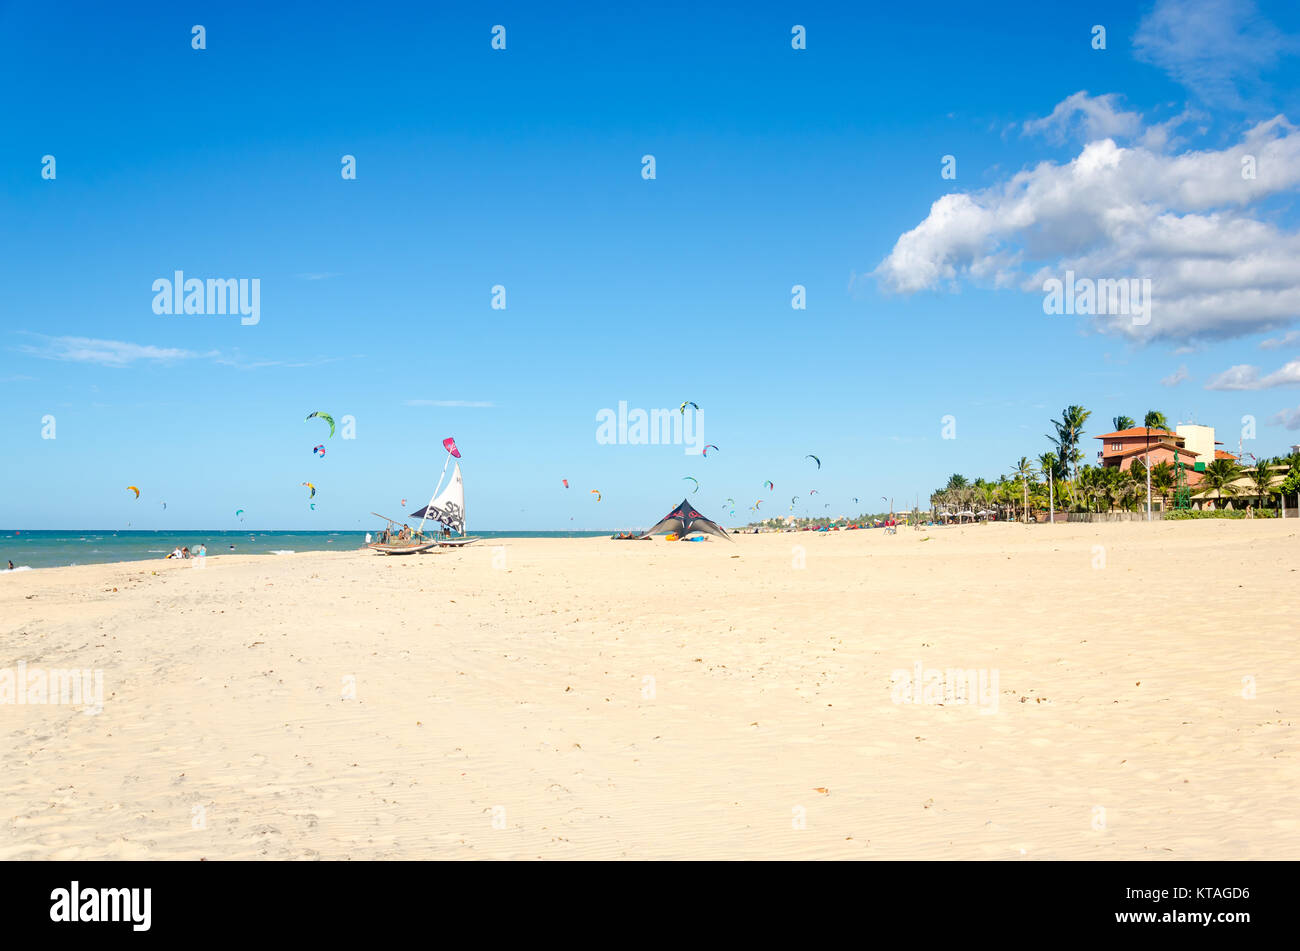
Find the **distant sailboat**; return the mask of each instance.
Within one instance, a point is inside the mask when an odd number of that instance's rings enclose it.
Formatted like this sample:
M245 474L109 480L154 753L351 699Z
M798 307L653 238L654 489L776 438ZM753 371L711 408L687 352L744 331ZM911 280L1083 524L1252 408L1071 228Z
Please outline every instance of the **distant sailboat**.
M446 487L430 501L427 506L411 514L410 517L421 517L421 531L425 520L437 521L444 526L444 532L437 540L438 544L444 547L458 547L476 542L479 538L466 535L466 513L462 472L458 463L454 466L451 478Z
M388 521L388 526L368 548L389 555L420 553L438 547L458 547L474 543L480 539L465 535L466 522L463 479L458 462L446 487L442 489L442 481L446 474L446 465L428 505L407 517L421 519L418 528L413 529L377 513L371 513ZM442 535L425 535L424 530L425 522L432 520L443 525Z

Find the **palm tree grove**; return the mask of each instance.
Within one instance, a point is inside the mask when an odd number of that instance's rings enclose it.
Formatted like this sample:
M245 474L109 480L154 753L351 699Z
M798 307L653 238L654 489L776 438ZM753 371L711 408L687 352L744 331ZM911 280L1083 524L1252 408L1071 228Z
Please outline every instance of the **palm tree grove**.
M956 472L928 497L933 517L988 518L1025 521L1118 513L1149 514L1154 518L1239 517L1277 517L1285 501L1300 492L1300 450L1285 456L1253 458L1247 466L1229 453L1217 452L1215 458L1196 465L1189 454L1175 465L1166 460L1150 465L1151 450L1172 435L1172 426L1163 412L1150 410L1139 420L1123 414L1109 420L1114 432L1144 437L1127 466L1086 463L1086 426L1092 413L1080 405L1069 405L1051 422L1047 448L1032 458L1023 456L1011 462L1006 472L971 478Z

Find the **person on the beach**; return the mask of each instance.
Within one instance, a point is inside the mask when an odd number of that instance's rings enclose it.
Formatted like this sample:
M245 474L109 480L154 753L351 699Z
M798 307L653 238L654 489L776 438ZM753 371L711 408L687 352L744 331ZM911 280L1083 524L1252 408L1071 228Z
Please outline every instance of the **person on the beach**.
M14 570L15 566L12 560L8 560L8 569L10 570Z
M181 557L184 559L188 559L192 557L188 546L185 546L182 550Z
M182 553L179 547L176 547L171 553L166 556L166 559L178 559L182 557Z

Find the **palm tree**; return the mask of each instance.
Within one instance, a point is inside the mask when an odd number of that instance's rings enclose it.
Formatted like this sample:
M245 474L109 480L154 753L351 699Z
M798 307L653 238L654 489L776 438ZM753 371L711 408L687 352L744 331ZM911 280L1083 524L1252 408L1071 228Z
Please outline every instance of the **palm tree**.
M1162 501L1162 511L1168 511L1168 497L1176 483L1176 477L1173 468L1168 462L1162 461L1152 468L1150 472L1151 485L1159 494Z
M958 489L966 487L968 484L967 479L962 475L958 473L953 473L949 479L946 488L951 489Z
M1135 421L1130 417L1122 415L1113 418L1113 426L1116 431L1121 431L1132 428L1136 425Z
M1076 480L1079 472L1079 464L1084 455L1078 448L1084 431L1083 427L1091 412L1078 405L1070 405L1063 410L1061 421L1051 421L1057 435L1047 437L1056 445L1058 458L1066 465L1073 464Z
M1232 498L1238 495L1240 490L1235 483L1245 475L1245 470L1233 459L1217 459L1207 464L1201 484L1201 494L1207 494L1212 490L1216 491L1216 499Z
M1033 465L1027 457L1022 456L1015 465L1014 474L1021 483L1023 487L1024 509L1025 522L1028 522L1028 497L1029 481L1033 474L1034 470Z
M1149 458L1150 436L1152 428L1158 428L1169 431L1169 424L1163 413L1153 410L1149 410L1144 417L1144 426L1146 430L1146 449L1144 466L1147 470L1148 474L1146 481L1146 508L1148 521L1151 517L1151 485L1149 475L1150 463Z
M1088 512L1093 512L1093 503L1096 499L1095 491L1098 479L1096 468L1090 465L1084 467L1075 480L1074 487L1076 497L1079 502L1083 503Z
M1014 505L1015 497L1014 484L1004 476L1000 476L997 486L997 495L1000 506L1011 509L1014 515Z
M1107 467L1091 467L1093 475L1090 492L1097 504L1100 513L1102 502L1106 504L1108 512L1111 508L1111 492L1114 476L1118 474L1118 470Z
M1283 480L1278 487L1281 497L1281 506L1285 510L1287 497L1293 494L1300 494L1300 454L1295 454L1285 460L1287 467Z
M1131 469L1121 472L1115 488L1115 497L1120 509L1127 511L1132 511L1139 501L1142 491L1142 485L1137 474Z
M1055 483L1059 467L1059 462L1056 455L1050 451L1040 455L1038 459L1040 470L1043 474L1048 485L1048 496L1049 516L1054 518L1054 497Z
M1259 459L1249 474L1250 479L1256 493L1260 496L1263 503L1267 505L1269 497L1273 492L1274 474L1268 459Z

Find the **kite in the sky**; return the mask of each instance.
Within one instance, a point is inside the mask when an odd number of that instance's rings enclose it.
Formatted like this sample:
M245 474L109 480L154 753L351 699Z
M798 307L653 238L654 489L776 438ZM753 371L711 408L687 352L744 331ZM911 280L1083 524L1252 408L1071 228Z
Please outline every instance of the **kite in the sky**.
M135 498L139 498L140 494L140 490L136 486L130 485L126 487L128 491L133 491L135 495Z
M720 448L712 444L708 444L703 448L702 455L707 457L707 453L710 448L717 450Z
M407 503L407 499L403 498L400 502L401 507L405 507Z
M325 446L323 444L319 444L313 448L313 454L319 454L323 458L326 452Z
M316 508L315 503L310 503L310 509L314 511Z
M167 502L163 501L161 503L163 510L166 510L167 506Z
M567 479L562 479L563 486L567 489L569 488L569 483Z
M590 494L596 495L596 501L600 502L602 497L599 490L594 489L590 490Z
M308 482L304 482L299 485L310 488L310 494L309 498L314 498L316 491L316 487L312 483Z
M818 490L814 489L809 491L810 496L818 493Z
M774 490L774 483L770 481L766 481L762 484L769 490Z
M791 499L791 507L793 507L796 503L799 497L794 495Z
M764 500L760 499L756 501L754 505L754 509L758 509L761 505L761 504Z
M821 465L820 459L816 455L809 454L804 457L806 458L810 458L814 460L817 465L817 467L820 471Z
M461 458L461 454L457 447L453 437L446 437L443 441L444 448L455 458Z
M728 503L733 506L735 505L735 501L733 498L729 497L724 502Z
M679 408L682 415L684 415L686 408L689 405L697 411L699 411L699 405L692 401L685 401L681 403Z
M693 494L698 492L699 488L699 484L698 480L693 477L686 476L688 477L683 477L683 481L692 481L695 485L693 492Z
M309 420L312 418L320 418L329 424L331 439L335 433L335 422L333 417L328 413L317 411L305 418Z

